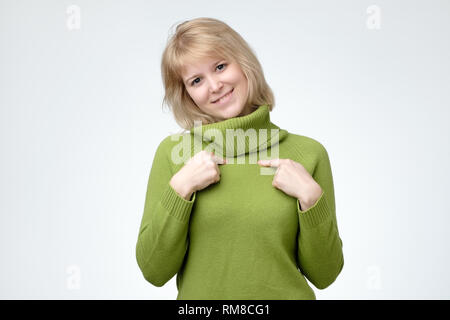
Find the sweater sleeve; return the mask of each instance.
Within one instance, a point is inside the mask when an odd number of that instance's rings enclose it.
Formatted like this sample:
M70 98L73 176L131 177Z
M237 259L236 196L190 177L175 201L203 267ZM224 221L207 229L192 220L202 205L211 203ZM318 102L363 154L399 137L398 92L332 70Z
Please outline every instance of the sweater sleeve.
M196 196L196 191L189 201L180 196L169 184L172 174L171 169L169 140L165 139L158 147L155 154L148 181L145 203L136 248L136 257L138 265L145 279L153 285L160 287L170 280L179 270L183 262L188 246L188 232L190 215Z
M302 212L297 199L297 209L299 217L300 230L297 241L298 245L297 262L301 271L313 285L319 289L324 289L333 283L342 270L344 262L343 252L342 248L343 244L338 231L336 216L334 190L332 173L328 154L325 148L319 143L321 156L315 169L312 175L314 179L321 187L323 192L314 205L306 210Z

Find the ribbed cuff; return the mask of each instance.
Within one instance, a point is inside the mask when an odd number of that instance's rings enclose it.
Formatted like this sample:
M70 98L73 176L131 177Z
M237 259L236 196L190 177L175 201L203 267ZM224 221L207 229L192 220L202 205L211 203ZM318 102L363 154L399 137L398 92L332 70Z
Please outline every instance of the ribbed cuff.
M169 214L178 219L184 222L189 220L190 215L196 196L196 192L193 193L192 200L188 201L179 195L172 187L168 182L166 189L163 193L161 199L161 203L164 208L167 209Z
M300 222L300 226L309 229L315 227L330 217L330 210L325 197L325 193L323 190L322 194L313 206L304 211L300 210L299 202L297 199L297 208L299 216Z

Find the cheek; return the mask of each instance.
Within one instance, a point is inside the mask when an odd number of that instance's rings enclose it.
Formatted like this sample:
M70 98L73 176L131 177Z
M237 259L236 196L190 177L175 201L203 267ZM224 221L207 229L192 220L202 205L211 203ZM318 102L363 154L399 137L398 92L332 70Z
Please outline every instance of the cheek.
M197 103L204 103L205 101L209 101L209 96L207 90L206 90L203 88L195 88L197 89L192 89L188 91L189 94L193 100Z
M239 80L239 88L242 95L245 95L247 90L248 90L248 82L245 76L243 75Z
M235 74L235 84L236 82L239 86L241 90L246 90L247 84L247 80L244 74L239 72Z
M245 75L240 68L236 67L234 67L231 73L233 78L237 81L242 81L246 79L245 76Z

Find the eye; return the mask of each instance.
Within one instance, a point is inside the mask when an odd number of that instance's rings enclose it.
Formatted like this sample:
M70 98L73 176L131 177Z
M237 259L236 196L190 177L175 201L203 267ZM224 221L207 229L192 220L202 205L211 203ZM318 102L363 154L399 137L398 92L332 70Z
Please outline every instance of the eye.
M223 64L219 64L217 67L221 66L225 66L226 64L224 62ZM220 69L220 70L224 70L222 69L224 68Z
M224 69L227 64L226 63L222 63L222 64L217 65L216 69L217 68L221 66L224 66L221 68L219 68L220 71ZM195 78L191 83L192 87L193 86L196 84L197 84L199 83L195 81L198 79L201 79L199 78Z

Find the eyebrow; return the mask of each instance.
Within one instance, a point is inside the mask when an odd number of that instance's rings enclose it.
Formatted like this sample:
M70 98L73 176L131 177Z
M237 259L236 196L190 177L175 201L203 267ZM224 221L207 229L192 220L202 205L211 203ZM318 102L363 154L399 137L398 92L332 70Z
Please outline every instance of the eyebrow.
M198 76L198 74L194 74L196 75L193 75L189 77L184 80L186 84L190 79L191 79ZM216 64L223 60L224 59L221 59L217 61L212 64L211 67L215 66Z

